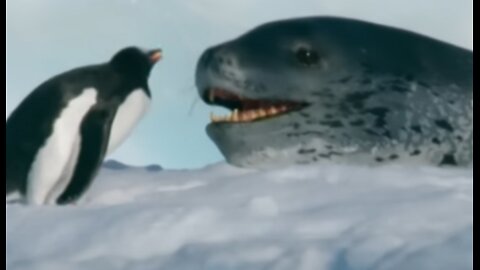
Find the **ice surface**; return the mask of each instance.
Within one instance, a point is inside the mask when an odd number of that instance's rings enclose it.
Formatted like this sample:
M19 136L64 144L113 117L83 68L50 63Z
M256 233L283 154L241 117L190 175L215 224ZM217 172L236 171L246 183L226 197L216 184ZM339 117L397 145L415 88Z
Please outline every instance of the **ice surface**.
M18 205L8 205L7 268L13 270L96 269L100 270L127 269L139 270L180 269L244 270L248 269L303 270L363 270L367 269L416 270L454 270L472 269L473 209L473 174L471 169L414 168L397 166L375 168L320 165L299 166L265 171L238 169L222 163L195 170L150 172L142 168L131 167L121 170L104 169L88 194L76 206L58 207L29 207Z

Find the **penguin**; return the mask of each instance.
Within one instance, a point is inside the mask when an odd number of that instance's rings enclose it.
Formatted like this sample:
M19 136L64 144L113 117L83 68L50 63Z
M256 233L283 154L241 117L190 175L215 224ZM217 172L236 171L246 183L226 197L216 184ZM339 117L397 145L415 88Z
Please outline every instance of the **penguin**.
M9 116L6 123L6 192L7 200L19 195L22 202L34 205L58 205L75 203L88 189L97 173L105 157L119 146L128 136L146 113L152 97L148 84L148 78L153 67L162 57L161 49L145 50L135 47L128 47L119 51L106 63L75 68L48 79L32 91Z

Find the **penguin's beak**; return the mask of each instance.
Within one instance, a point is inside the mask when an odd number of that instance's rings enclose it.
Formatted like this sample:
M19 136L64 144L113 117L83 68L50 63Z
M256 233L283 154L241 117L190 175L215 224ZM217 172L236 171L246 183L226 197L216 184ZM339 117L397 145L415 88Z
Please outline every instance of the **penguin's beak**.
M149 57L152 64L154 64L158 62L158 61L162 59L162 50L158 49L156 49L149 52Z

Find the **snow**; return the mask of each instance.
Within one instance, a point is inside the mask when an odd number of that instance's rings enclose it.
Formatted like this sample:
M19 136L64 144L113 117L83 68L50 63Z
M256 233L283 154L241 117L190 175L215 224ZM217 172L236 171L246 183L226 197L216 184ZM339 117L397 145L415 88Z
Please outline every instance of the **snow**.
M233 270L271 269L280 270L416 270L454 270L473 269L473 169L390 166L374 168L333 165L310 165L258 171L237 168L222 163L195 170L168 170L153 172L133 167L120 170L103 169L93 187L77 205L62 207L34 207L8 204L7 251L7 270L42 270L69 269L130 270L194 269Z

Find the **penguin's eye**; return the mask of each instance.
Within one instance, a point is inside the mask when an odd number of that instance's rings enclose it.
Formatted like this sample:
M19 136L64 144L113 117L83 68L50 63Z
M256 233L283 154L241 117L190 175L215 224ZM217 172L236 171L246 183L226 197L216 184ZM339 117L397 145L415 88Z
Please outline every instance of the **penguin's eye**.
M320 62L320 58L319 54L315 51L311 49L303 47L299 47L295 52L295 56L298 62L304 65L309 67L318 65Z

